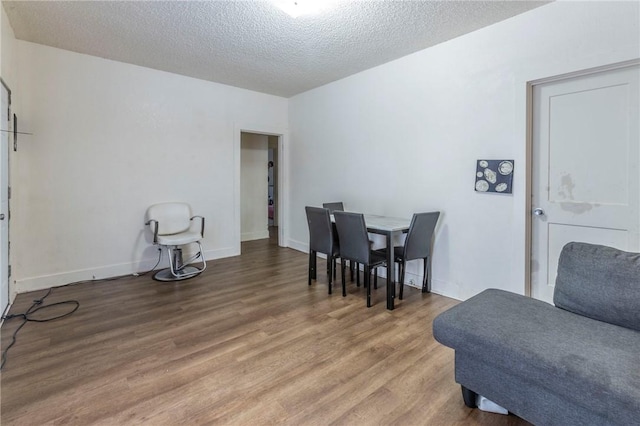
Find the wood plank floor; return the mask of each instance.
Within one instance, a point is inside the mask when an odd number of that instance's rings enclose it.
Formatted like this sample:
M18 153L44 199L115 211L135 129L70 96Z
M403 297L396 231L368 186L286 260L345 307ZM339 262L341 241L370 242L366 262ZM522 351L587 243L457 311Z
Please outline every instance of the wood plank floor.
M393 312L385 309L385 284L374 292L374 307L366 309L364 290L350 282L346 299L338 291L328 297L326 276L320 273L317 282L307 287L307 255L293 250L280 248L271 239L243 243L241 256L210 262L202 276L179 283L159 283L147 276L72 285L54 289L45 304L76 298L80 303L79 310L67 318L45 323L28 323L20 331L1 375L1 421L3 425L80 424L115 424L326 425L528 425L522 419L465 408L453 374L453 351L435 342L430 328L434 317L457 302L451 299L409 288ZM21 313L46 291L19 295L10 312ZM2 348L6 347L20 319L7 320L2 328ZM321 271L325 260L317 259ZM55 309L41 315L54 315Z

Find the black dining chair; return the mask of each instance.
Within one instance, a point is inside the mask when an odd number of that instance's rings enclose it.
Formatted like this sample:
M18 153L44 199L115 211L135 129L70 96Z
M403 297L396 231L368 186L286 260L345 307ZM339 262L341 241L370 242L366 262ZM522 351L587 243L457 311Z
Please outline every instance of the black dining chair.
M332 214L336 211L344 211L344 206L343 202L329 202L327 203L323 203L323 207L329 210L330 214ZM357 286L360 286L360 275L359 264L352 262L350 262L350 275L352 282L354 279L354 267L355 270ZM377 285L374 287L377 288Z
M330 218L329 209L306 206L305 208L309 230L309 254L308 277L308 285L311 285L312 279L316 279L317 253L327 254L328 293L332 295L332 280L335 275L336 260L340 255L340 250L337 236Z
M417 213L413 215L408 232L403 245L394 247L394 262L398 264L399 299L402 300L403 296L404 282L406 266L407 261L419 259L423 259L424 265L424 274L422 288L423 293L431 291L431 248L434 231L441 212L434 212ZM378 250L380 254L386 254L386 249Z
M355 262L364 266L364 284L367 291L367 307L371 307L371 282L370 277L372 270L374 274L374 280L377 281L377 268L386 265L386 260L385 256L371 250L371 247L363 214L335 211L334 216L337 229L340 241L340 256L342 260L341 274L343 297L346 296L346 286L344 264L346 259L353 263Z

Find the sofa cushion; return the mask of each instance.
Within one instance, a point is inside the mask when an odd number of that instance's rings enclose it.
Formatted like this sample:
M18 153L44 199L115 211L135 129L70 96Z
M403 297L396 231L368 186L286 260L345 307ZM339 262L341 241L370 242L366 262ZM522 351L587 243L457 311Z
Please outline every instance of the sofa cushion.
M564 246L559 259L558 271L554 293L554 304L559 308L585 316L640 331L640 254L626 252L609 247L584 243L572 242Z
M433 322L433 333L436 340L456 350L473 356L525 381L533 382L555 394L616 423L634 423L640 416L640 332L591 319L562 310L544 302L500 290L489 289L439 315Z

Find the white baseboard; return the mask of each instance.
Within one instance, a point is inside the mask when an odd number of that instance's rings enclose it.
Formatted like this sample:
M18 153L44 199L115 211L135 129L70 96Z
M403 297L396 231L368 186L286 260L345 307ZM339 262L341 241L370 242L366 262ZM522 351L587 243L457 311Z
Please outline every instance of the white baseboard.
M140 261L101 266L101 267L70 271L54 274L45 275L17 280L13 286L11 293L12 300L18 294L61 286L82 281L98 281L102 279L129 275L145 272L153 268L158 260L158 257L151 259L145 259ZM207 261L234 256L239 254L235 248L223 248L215 250L204 250L204 256ZM162 263L155 269L160 269L168 267L166 251L164 251L162 259Z
M457 288L454 288L451 284L444 281L432 278L431 285L431 293L432 293L451 298L458 300L462 300L458 294ZM422 289L423 275L412 273L407 271L405 274L405 285L413 287L418 289ZM378 273L386 278L386 269L381 268L382 274ZM411 280L413 280L413 284L411 284Z
M288 247L304 253L308 253L308 243L304 243L296 240L289 239L287 245Z
M432 279L432 285L431 292L440 295L461 301L465 299L460 296L459 286L455 285L451 283L436 279Z
M267 230L244 233L241 234L241 242L263 239L269 238L269 233L268 229L265 229Z

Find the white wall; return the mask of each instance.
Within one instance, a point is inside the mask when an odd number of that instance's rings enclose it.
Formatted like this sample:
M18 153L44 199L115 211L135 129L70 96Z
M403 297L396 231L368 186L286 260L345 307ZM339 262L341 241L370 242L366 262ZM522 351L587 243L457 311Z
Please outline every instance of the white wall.
M194 212L206 217L204 248L208 259L239 254L239 201L235 195L239 186L239 129L244 127L285 129L287 124L287 99L25 42L17 41L19 77L15 92L22 100L21 128L35 135L23 138L17 159L19 174L14 190L15 195L12 222L12 248L15 252L14 270L17 283L15 290L20 292L87 279L125 274L150 268L158 258L143 223L145 208L156 202L180 200L191 204Z
M241 241L247 241L265 238L269 237L267 214L268 198L267 168L268 164L268 136L242 132L241 138Z
M556 2L467 35L292 98L289 105L289 125L291 139L291 246L307 250L308 232L304 217L304 206L335 200L343 200L349 210L409 218L413 212L435 210L443 211L436 236L433 263L433 291L463 300L489 287L525 293L525 233L526 93L527 82L538 79L640 57L639 3L586 2ZM475 161L481 159L515 159L514 195L479 194L474 192ZM423 274L414 262L408 266L408 273Z
M17 72L16 61L16 40L13 30L3 7L0 7L1 13L1 21L0 25L1 31L1 41L0 68L3 80L10 86L14 83Z

